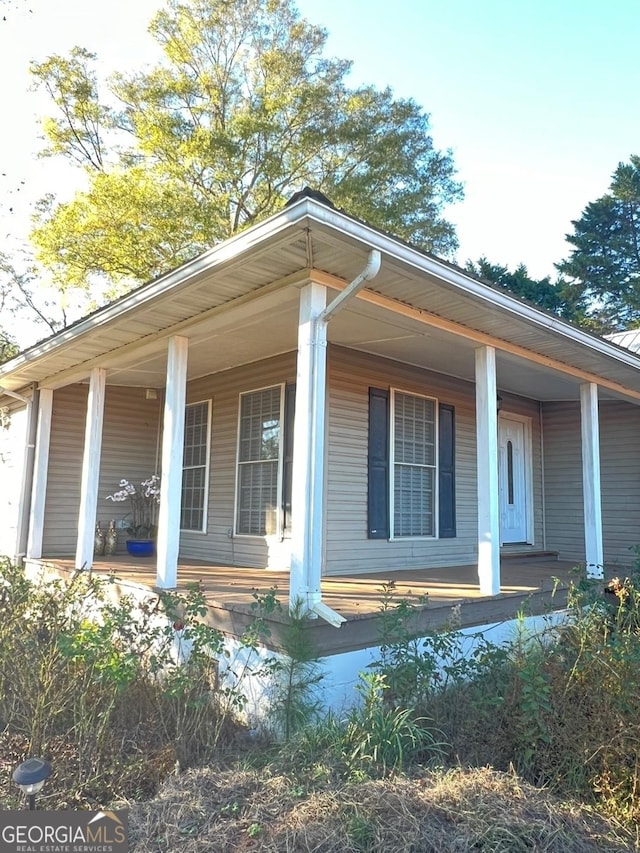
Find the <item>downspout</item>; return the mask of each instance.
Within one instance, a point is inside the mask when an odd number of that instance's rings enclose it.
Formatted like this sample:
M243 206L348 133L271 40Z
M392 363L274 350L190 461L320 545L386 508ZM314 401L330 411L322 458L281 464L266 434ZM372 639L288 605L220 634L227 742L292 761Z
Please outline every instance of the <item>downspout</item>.
M366 265L362 272L340 293L333 300L321 313L316 322L319 323L324 322L325 324L361 290L366 282L375 278L379 271L381 263L381 253L377 250L372 250L369 254Z
M313 366L311 407L313 414L313 428L312 447L316 446L315 435L319 434L319 411L324 421L324 396L326 392L325 371L318 362L321 358L326 360L327 328L329 321L371 280L377 275L381 264L381 253L377 250L370 250L366 265L362 271L319 315L314 323L313 338ZM346 619L322 601L321 584L321 561L314 561L311 556L322 551L321 542L318 548L314 549L312 543L312 537L322 537L324 526L322 522L323 512L317 512L315 501L319 502L322 511L322 501L324 462L318 467L316 460L309 460L311 470L310 507L311 517L317 521L305 545L306 552L305 561L309 571L308 598L308 608L310 612L322 618L335 627L339 627Z
M16 540L16 561L22 562L26 554L30 520L32 489L39 400L39 391L36 386L33 387L32 398L28 398L16 392L11 391L0 386L0 393L24 403L27 408L27 431L23 467L19 511Z

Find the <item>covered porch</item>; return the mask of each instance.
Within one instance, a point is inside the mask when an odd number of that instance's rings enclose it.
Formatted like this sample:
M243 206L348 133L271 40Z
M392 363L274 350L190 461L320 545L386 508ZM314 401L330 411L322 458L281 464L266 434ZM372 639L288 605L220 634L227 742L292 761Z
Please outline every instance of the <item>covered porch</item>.
M484 595L477 584L477 564L413 570L390 570L383 572L323 577L321 583L323 602L346 619L339 631L321 619L310 619L308 625L319 655L326 656L377 646L380 639L380 613L384 584L394 583L396 599L406 599L417 607L411 627L417 634L445 630L452 625L461 628L473 628L513 620L521 614L533 616L565 609L569 583L585 576L585 567L559 560L553 553L532 551L528 554L503 554L501 560L502 588L498 595ZM285 623L289 593L289 572L221 565L203 561L180 559L177 591L185 591L190 584L201 584L207 604L206 623L232 637L238 637L256 615L251 606L256 592L263 593L273 589L282 606L281 613L271 615L267 621L271 634L264 644L278 649ZM142 592L158 593L155 558L133 558L123 555L95 559L92 570L96 574L112 578L116 596ZM74 573L74 558L28 560L31 571L47 570L68 578Z
M452 607L460 603L463 623L470 626L511 618L538 596L540 609L548 607L554 576L581 561L593 577L601 574L606 561L628 559L638 521L640 364L637 356L579 330L308 197L175 271L123 298L0 368L1 387L26 407L24 472L16 524L16 554L32 563L116 573L122 585L169 589L202 577L213 621L231 634L250 615L251 589L277 587L282 602L304 600L315 630L336 633L322 648L363 647L375 641L381 582L397 580L400 594L429 595L424 625L437 628L449 622ZM144 479L154 472L162 474L156 558L147 564L94 560L95 521L105 520L105 501L122 477ZM500 549L506 544L531 549L516 568ZM551 548L570 564L533 558ZM601 447L600 422L608 429Z

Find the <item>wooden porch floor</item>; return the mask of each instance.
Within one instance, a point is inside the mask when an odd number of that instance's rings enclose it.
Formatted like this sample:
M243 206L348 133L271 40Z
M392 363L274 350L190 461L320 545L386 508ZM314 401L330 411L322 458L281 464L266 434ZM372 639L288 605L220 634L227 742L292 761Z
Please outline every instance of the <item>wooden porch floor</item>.
M323 602L348 619L339 631L318 618L309 625L323 655L375 645L380 632L379 617L382 585L387 581L395 582L397 596L417 602L426 594L428 603L420 607L415 619L415 630L439 630L450 624L453 606L462 627L495 623L515 618L519 612L533 615L565 608L566 588L571 578L579 577L580 572L573 563L540 556L504 557L501 562L502 591L499 596L482 596L478 588L476 566L455 566L435 569L393 570L373 574L324 577L322 581ZM202 585L209 610L207 622L236 637L253 618L252 606L254 591L265 592L274 587L284 610L288 597L288 572L224 566L198 561L180 560L178 570L178 589L185 589L188 584L198 582ZM122 594L132 588L155 590L155 558L132 558L125 555L95 559L93 572L113 576ZM64 574L73 571L73 558L52 558L39 561ZM282 615L271 619L272 644L276 647L286 617Z

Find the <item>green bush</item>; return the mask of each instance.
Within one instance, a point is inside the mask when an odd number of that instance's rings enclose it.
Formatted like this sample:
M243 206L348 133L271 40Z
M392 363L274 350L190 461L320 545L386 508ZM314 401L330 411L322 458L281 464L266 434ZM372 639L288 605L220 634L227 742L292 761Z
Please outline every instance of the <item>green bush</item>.
M180 594L168 593L138 601L126 596L115 597L112 583L81 571L70 579L29 580L22 569L0 559L0 609L4 615L0 625L0 730L13 744L22 743L22 757L35 754L53 758L57 774L65 780L57 786L71 802L81 802L87 796L102 803L115 795L135 796L155 786L168 771L210 758L214 750L234 739L245 700L242 681L251 655L243 655L241 667L229 659L222 634L203 622L206 608L203 592L197 585ZM250 653L256 647L262 626L258 617L245 639Z

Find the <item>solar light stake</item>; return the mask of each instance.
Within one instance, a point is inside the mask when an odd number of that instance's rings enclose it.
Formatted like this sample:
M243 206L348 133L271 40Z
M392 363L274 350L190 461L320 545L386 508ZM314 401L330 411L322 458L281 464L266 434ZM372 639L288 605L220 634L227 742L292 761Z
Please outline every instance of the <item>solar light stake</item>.
M32 757L20 764L13 773L12 777L15 784L26 794L29 808L29 810L35 810L35 796L42 788L46 779L52 774L52 765L47 761L37 757Z

